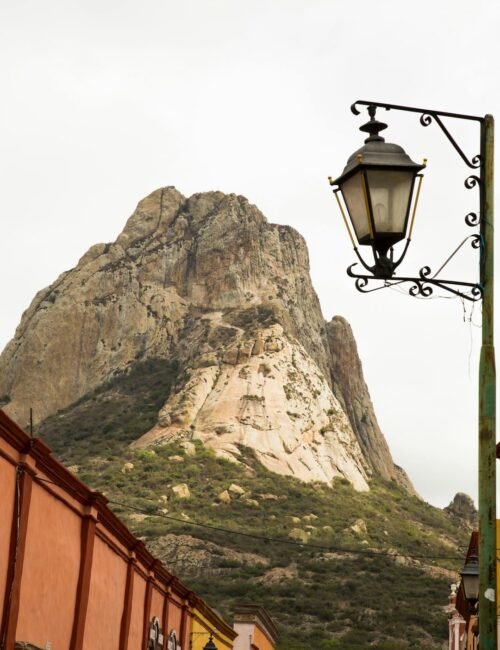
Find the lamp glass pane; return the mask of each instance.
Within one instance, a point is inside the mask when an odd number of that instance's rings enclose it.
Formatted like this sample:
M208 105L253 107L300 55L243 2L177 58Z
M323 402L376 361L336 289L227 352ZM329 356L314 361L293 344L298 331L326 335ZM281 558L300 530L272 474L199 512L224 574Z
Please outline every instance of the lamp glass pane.
M345 202L359 243L369 243L369 241L360 241L369 238L370 233L369 218L367 211L366 200L363 185L362 173L358 172L339 185Z
M367 170L368 190L370 194L375 230L377 234L387 233L398 234L403 238L412 190L415 173L411 171L401 170Z
M466 600L477 600L479 595L479 575L471 575L463 574L462 577L463 584Z

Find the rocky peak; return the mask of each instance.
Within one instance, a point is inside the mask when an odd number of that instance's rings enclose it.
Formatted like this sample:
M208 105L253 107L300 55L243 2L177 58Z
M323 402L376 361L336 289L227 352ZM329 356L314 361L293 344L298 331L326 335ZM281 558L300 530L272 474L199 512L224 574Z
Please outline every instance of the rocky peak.
M365 381L356 343L349 323L342 316L336 316L326 324L326 328L331 355L330 372L333 392L339 400L349 419L365 457L370 459L370 466L380 475L387 478L392 478L406 486L412 492L413 488L404 470L393 463L387 443L378 423L368 389Z
M372 471L407 485L407 480L394 465L374 413L349 325L338 316L326 324L310 279L307 247L301 235L288 226L269 224L260 211L243 197L214 191L185 198L173 186L157 190L141 201L114 244L95 244L71 271L61 275L54 284L38 293L22 319L15 336L0 356L0 395L6 396L6 411L24 425L31 405L37 421L79 399L115 374L127 371L139 358L177 358L185 372L159 414L157 424L150 432L138 432L138 445L161 444L176 439L200 439L226 457L238 458L240 444L252 447L266 466L277 472L294 474L304 480L328 481L342 475L360 489L367 489Z
M450 504L444 509L447 513L460 519L472 526L477 526L478 513L473 500L469 495L459 492L454 497Z

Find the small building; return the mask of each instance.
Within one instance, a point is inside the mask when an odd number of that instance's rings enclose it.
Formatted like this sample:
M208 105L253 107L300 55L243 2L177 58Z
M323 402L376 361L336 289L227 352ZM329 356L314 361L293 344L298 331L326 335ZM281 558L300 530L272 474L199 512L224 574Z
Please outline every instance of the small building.
M0 646L6 650L160 650L186 650L203 647L196 639L208 641L210 632L217 641L218 650L229 650L236 633L200 598L186 587L162 565L110 510L104 495L92 491L52 457L50 449L39 439L32 439L0 410L0 487L2 522L0 529Z
M464 647L466 635L466 624L465 620L458 610L457 607L457 590L459 586L458 584L452 584L450 587L450 593L448 599L448 604L445 609L448 616L449 637L448 650L462 650Z
M232 650L234 640L238 633L223 621L205 602L198 597L193 598L193 604L191 612L191 626L189 650L203 650L210 639L212 640L218 650Z
M234 642L234 650L275 650L276 645L278 638L278 632L272 620L263 608L255 605L238 605L234 611L234 629L238 636Z

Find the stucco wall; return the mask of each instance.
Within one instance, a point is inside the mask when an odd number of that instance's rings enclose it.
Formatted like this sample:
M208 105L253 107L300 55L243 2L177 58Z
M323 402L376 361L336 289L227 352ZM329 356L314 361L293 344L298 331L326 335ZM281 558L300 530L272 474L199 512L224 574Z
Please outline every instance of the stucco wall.
M146 590L146 581L136 573L134 576L133 590L132 607L130 625L128 646L128 650L134 650L137 648L141 648L143 631L144 617L144 606Z
M69 648L76 601L76 592L80 562L80 546L81 518L51 493L46 484L34 482L31 497L20 596L20 605L16 639L44 647L48 640L54 649Z
M253 637L254 623L235 623L234 628L238 635L234 642L234 650L250 650L251 642Z
M30 438L0 410L0 510L2 517L0 528L0 632L8 648L13 648L16 641L44 648L49 641L53 650L118 650L121 646L131 650L142 650L145 626L157 615L165 637L174 629L183 649L188 650L191 625L191 607L201 600L163 567L108 508L104 496L93 492L55 460L42 442ZM226 629L226 625L212 612L213 619Z
M6 462L1 457L0 476L1 514L0 537L0 612L3 612L7 577L7 573L9 561L9 554L11 530L11 525L8 523L13 521L14 497L16 474L15 467Z
M179 605L172 601L169 605L168 630L164 631L168 634L173 630L175 630L178 640L180 640L181 626L182 611ZM187 625L189 628L189 620Z
M152 594L149 620L151 621L153 617L157 617L160 622L160 625L163 626L163 622L162 620L163 616L163 612L164 596L155 588L152 589Z
M127 566L123 559L100 538L96 537L94 544L92 570L84 638L83 650L95 650L99 648L119 648L121 618L123 611L126 582Z
M274 650L274 646L269 640L265 634L256 626L254 630L253 640L253 644L260 650Z

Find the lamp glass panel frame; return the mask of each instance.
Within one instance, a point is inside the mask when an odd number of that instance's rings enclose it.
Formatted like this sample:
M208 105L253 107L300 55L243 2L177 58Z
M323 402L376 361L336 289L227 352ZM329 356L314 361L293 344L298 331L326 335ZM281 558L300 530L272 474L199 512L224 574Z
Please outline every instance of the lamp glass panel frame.
M369 243L371 239L372 227L371 227L369 206L367 199L365 180L363 176L363 170L359 170L349 177L339 185L358 241L361 244Z
M373 166L360 165L345 178L338 182L359 245L374 245L376 249L378 243L382 249L387 248L405 237L407 230L415 183L419 170L414 168Z
M479 596L479 573L475 574L469 573L462 573L461 577L465 596L466 600L471 601L476 601Z

